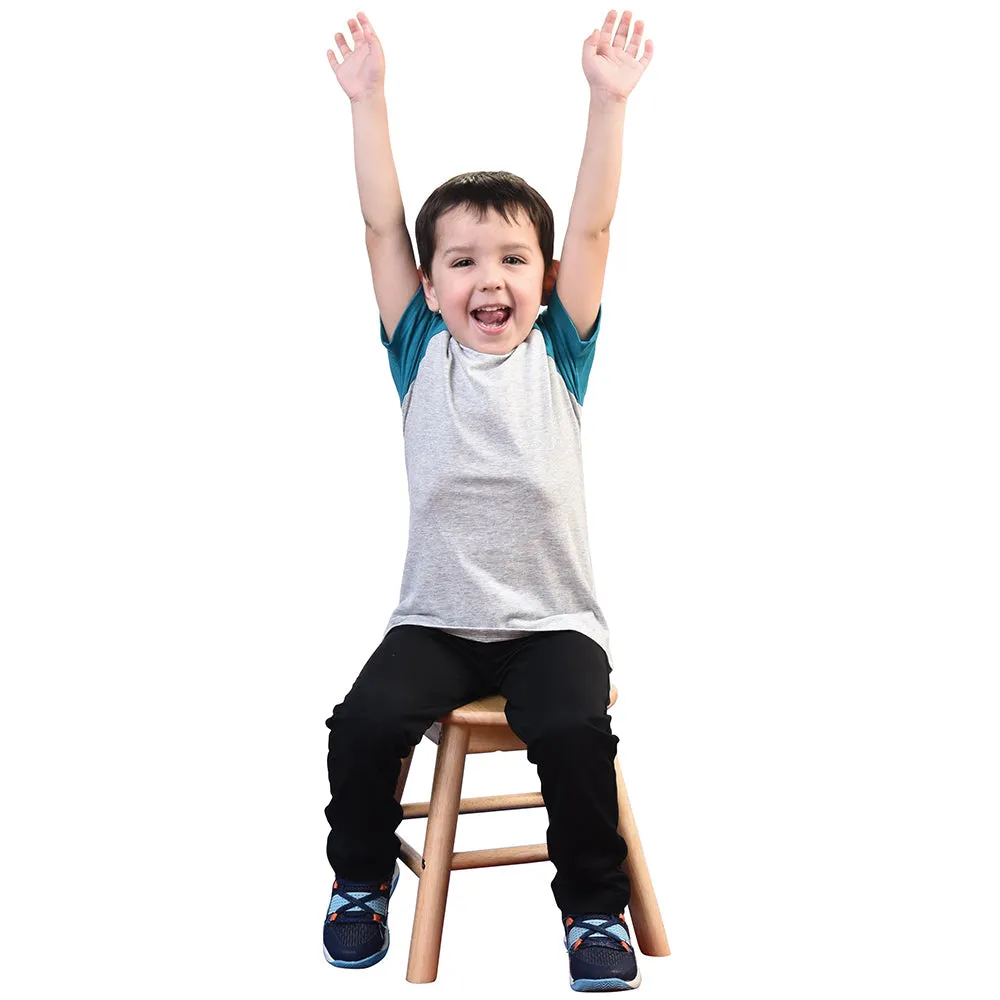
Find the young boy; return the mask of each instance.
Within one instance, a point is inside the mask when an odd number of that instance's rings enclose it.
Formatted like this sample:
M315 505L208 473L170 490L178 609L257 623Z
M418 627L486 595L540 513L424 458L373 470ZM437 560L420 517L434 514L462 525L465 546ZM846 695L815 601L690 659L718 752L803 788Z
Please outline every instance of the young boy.
M402 761L436 719L463 703L498 691L507 698L506 719L536 765L549 818L547 841L574 991L637 988L640 978L623 913L629 900L625 842L617 833L616 744L607 712L611 665L608 629L594 592L585 513L580 438L582 405L600 324L600 302L620 170L625 101L652 57L649 40L640 60L641 20L626 46L631 13L625 10L614 38L615 12L584 43L583 66L591 91L587 138L560 262L553 259L553 215L545 200L521 179L505 172L477 172L456 176L433 192L416 219L417 267L406 226L388 135L382 48L366 15L348 21L355 48L335 34L343 62L328 50L330 64L352 104L356 172L381 331L401 405L410 503L409 539L400 597L381 642L330 719L328 857L336 877L323 933L326 959L339 968L367 968L383 958L388 947L387 905L399 875L397 829L403 810L393 797Z

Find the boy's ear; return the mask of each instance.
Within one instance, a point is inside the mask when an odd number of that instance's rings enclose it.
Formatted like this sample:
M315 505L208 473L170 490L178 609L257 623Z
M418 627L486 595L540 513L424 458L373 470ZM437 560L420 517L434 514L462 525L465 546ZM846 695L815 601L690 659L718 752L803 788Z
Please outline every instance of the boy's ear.
M432 286L430 280L424 273L422 268L418 266L418 274L422 284L426 303L428 308L433 312L439 312L440 305Z
M541 305L548 305L551 294L555 286L559 267L559 261L554 259L543 279L543 289L541 301Z

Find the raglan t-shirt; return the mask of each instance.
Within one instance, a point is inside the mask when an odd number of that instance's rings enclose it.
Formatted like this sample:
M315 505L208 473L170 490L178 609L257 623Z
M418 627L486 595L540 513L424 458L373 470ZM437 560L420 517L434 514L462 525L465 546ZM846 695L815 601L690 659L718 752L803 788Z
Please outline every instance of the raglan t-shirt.
M408 542L399 599L384 632L404 623L427 626L484 643L516 638L540 631L577 630L597 642L611 659L608 627L595 594L586 518L581 443L582 406L600 327L600 310L593 333L583 342L554 290L527 338L507 355L486 354L464 346L449 333L441 316L427 307L421 286L408 304L390 341L380 320L380 334L400 400L410 509Z

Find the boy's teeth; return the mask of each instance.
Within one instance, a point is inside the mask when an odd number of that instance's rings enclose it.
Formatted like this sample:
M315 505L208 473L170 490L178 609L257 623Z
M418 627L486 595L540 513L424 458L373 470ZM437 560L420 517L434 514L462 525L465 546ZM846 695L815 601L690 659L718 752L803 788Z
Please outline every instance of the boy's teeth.
M489 322L494 322L501 321L509 314L510 310L504 306L499 308L485 308L474 310L474 315L483 320Z

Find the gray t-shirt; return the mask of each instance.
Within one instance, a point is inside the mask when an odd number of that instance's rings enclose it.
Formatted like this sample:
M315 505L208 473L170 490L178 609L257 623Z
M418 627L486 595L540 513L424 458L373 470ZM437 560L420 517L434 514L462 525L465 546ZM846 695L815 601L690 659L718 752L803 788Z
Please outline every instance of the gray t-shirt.
M421 286L408 305L390 341L380 320L380 332L401 404L410 509L408 546L398 604L384 632L403 624L425 625L484 643L510 639L541 631L573 629L597 641L611 660L608 628L595 594L586 519L581 442L582 405L600 326L600 310L592 336L583 342L554 290L525 341L506 355L487 354L462 346L448 331L441 316L428 309Z

